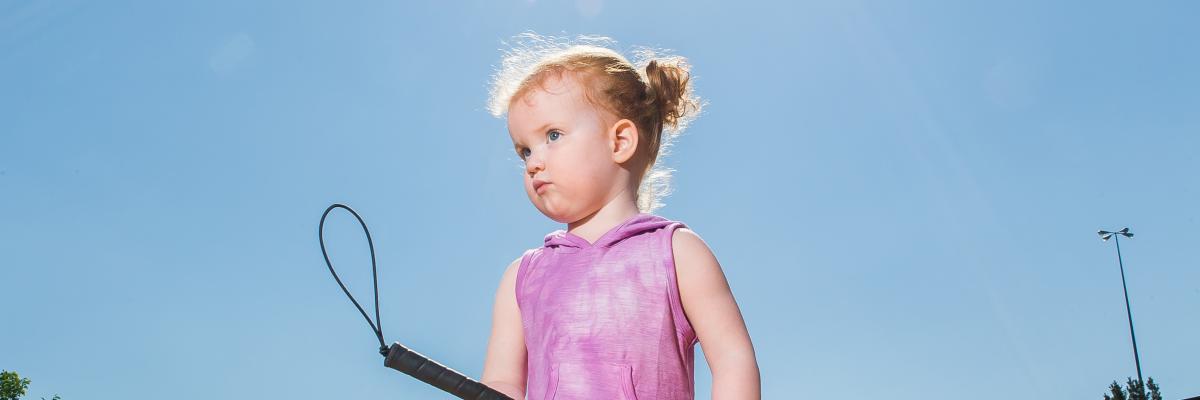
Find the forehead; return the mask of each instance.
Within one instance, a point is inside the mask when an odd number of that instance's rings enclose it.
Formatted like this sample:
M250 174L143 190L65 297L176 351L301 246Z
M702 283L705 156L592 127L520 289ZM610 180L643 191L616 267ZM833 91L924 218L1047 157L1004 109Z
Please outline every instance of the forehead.
M578 118L592 117L595 111L586 98L582 88L571 74L553 74L544 78L540 85L534 85L511 101L508 112L508 126L510 135L518 142L522 136L537 135L547 125L568 123Z

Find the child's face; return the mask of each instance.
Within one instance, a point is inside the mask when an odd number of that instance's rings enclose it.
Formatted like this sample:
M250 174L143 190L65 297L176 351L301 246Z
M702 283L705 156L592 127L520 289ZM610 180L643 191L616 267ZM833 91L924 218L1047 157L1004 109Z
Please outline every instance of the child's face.
M561 223L575 222L595 212L622 190L619 182L621 167L613 157L614 145L609 131L611 114L593 105L585 98L581 88L568 73L558 77L547 77L543 90L535 88L511 103L508 112L508 129L518 155L525 160L524 184L527 194L537 209L550 218ZM535 179L540 187L535 188Z

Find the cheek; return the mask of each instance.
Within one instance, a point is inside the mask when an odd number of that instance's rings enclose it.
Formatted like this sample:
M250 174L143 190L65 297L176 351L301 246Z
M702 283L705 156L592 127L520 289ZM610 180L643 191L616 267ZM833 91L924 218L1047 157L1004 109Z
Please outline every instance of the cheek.
M585 149L580 145L579 148L557 154L555 161L557 169L553 176L569 184L570 193L581 195L588 195L597 190L604 190L612 177L611 169L613 165L610 157L603 150Z

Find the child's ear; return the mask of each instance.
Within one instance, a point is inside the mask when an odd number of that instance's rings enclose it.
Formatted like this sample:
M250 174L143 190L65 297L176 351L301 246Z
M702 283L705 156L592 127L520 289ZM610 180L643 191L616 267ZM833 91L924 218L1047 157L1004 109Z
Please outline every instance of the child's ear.
M639 134L635 123L627 119L621 119L610 128L609 135L613 158L614 162L621 164L625 163L632 159L636 152L639 138Z

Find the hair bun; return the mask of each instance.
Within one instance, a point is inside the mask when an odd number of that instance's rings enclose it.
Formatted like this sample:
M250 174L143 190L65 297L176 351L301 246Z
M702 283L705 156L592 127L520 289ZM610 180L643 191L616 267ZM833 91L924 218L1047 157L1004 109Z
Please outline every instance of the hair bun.
M665 131L677 132L686 126L686 122L692 118L700 109L700 100L693 95L690 83L690 67L682 57L651 58L645 66L645 75L647 82L647 105L656 110L659 122Z

